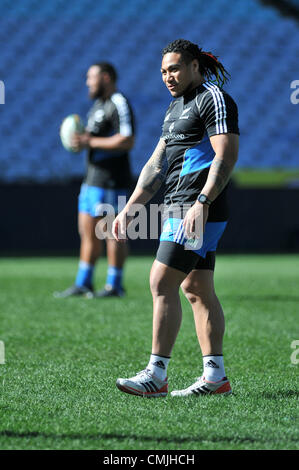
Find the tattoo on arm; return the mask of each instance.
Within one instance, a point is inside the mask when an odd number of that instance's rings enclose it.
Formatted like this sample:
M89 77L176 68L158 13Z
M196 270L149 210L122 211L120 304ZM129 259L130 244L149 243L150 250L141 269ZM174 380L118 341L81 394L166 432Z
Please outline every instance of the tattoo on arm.
M163 170L165 159L165 152L166 144L164 140L161 138L158 144L152 155L142 170L138 180L137 185L138 186L152 194L152 195L156 193L162 184L165 178L165 174Z
M209 182L210 182L215 185L217 191L219 195L221 191L222 191L228 182L233 169L234 168L227 164L224 160L217 158L215 158L212 163L210 169L208 177Z

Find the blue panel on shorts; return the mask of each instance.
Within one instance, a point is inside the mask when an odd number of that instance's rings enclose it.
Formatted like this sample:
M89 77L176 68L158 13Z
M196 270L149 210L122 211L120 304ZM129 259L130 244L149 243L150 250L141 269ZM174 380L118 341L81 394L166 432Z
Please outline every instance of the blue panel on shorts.
M210 251L216 251L217 246L220 239L226 227L227 223L226 221L222 222L207 222L205 228L202 245L198 250L191 250L204 258L206 257L206 253ZM160 237L160 241L165 241L177 243L181 245L185 246L187 241L182 224L182 219L174 218L168 218L164 223L162 233Z
M90 214L93 217L97 217L102 216L108 213L114 212L116 215L123 208L127 201L128 191L125 189L106 189L98 187L88 185L84 183L82 184L78 200L78 211ZM121 207L120 208L118 202L122 202ZM121 196L121 200L117 199Z

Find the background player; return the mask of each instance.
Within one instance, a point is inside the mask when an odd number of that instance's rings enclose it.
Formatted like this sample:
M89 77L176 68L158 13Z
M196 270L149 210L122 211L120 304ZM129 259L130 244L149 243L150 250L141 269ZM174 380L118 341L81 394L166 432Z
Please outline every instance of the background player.
M87 149L87 172L80 190L78 209L78 227L81 240L79 267L74 285L64 291L55 293L55 297L64 297L81 295L92 296L94 291L93 282L94 269L96 262L103 250L103 241L96 236L95 229L100 218L102 204L111 204L117 212L118 196L128 196L128 191L131 181L131 176L129 160L129 151L134 145L134 129L132 109L123 94L117 91L116 87L117 75L114 67L108 63L102 62L93 65L88 69L86 85L89 91L89 97L95 101L88 114L88 123L84 134L75 136L72 143L75 150ZM108 270L105 288L96 294L97 297L110 296L122 296L124 292L122 280L124 263L127 255L127 244L119 244L113 237L106 240L108 263Z
M231 393L231 388L224 369L222 345L224 330L224 318L221 306L215 293L213 277L217 244L226 226L227 214L225 194L227 184L237 159L238 149L238 114L237 107L232 98L220 87L227 78L226 70L216 57L201 50L197 45L185 40L176 40L164 49L161 69L163 81L174 99L166 112L162 136L153 154L141 172L137 185L125 208L114 221L113 231L116 238L124 237L129 219L128 213L133 203L145 204L156 192L165 179L165 203L169 213L163 229L157 254L151 272L150 282L153 299L153 327L152 354L145 370L128 379L117 379L117 385L120 390L132 394L152 397L165 396L168 390L167 369L173 347L180 327L182 315L179 293L180 285L192 306L197 334L203 357L204 374L186 389L171 393L179 396L221 393ZM200 220L204 228L203 243L201 249L185 250L187 238L194 238L194 230ZM190 207L184 218L177 215L177 209L188 203ZM166 158L168 165L166 177L163 172L163 163ZM217 86L210 79L215 77ZM171 215L176 205L175 216Z

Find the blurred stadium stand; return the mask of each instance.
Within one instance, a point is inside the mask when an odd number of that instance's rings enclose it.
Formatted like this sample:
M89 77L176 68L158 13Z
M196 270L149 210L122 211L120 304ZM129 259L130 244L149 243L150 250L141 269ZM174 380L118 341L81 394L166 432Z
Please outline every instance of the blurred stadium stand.
M31 181L42 182L80 178L84 170L83 154L75 156L68 153L62 148L59 138L59 125L67 114L77 112L84 118L90 105L85 84L86 70L93 61L109 60L117 67L120 76L119 87L130 99L135 110L137 123L137 142L132 154L133 172L137 175L154 147L160 133L164 112L170 101L170 96L162 83L160 75L161 49L174 38L184 37L219 55L233 77L226 88L239 105L241 138L239 168L298 168L298 154L295 150L298 143L298 108L290 102L290 83L298 78L299 28L295 20L281 16L275 9L267 7L255 0L213 0L189 0L185 3L178 0L129 0L125 2L121 0L74 0L70 1L54 0L42 2L35 0L1 0L0 35L1 52L0 79L5 83L6 105L0 107L1 130L0 149L0 180L7 182Z
M299 21L299 1L297 0L259 0L263 5L267 6L271 6L278 9L278 10L281 14L289 17L294 18L298 21Z
M0 105L0 177L2 202L1 217L2 250L33 249L39 244L40 249L71 247L79 242L77 237L74 242L54 238L49 231L50 225L67 223L70 230L75 231L76 203L77 192L70 199L70 191L76 191L85 169L84 154L74 155L63 150L59 137L59 127L64 117L71 113L78 113L84 118L90 105L85 84L86 71L92 63L107 59L115 65L119 73L119 88L130 99L136 115L137 131L136 144L132 153L132 170L137 175L154 148L159 137L165 111L171 99L160 77L161 50L168 42L180 37L188 39L219 56L231 74L231 79L226 88L238 103L241 135L239 161L236 169L299 169L298 147L298 106L291 103L291 82L299 79L298 63L299 51L299 28L296 16L282 11L271 0L186 0L100 0L53 0L49 1L29 0L0 0L0 79L5 83L5 105ZM24 232L22 238L15 236L20 230L14 221L12 238L7 218L18 215L23 201L23 224L29 223L24 212L33 211L31 225L42 219L40 227L30 225L37 235L30 241ZM299 228L286 226L284 230L292 231L292 243L287 243L288 236L283 232L284 246L276 240L281 250L298 249ZM232 209L241 225L247 218L251 208L245 204L249 196L243 196L244 206ZM264 249L267 243L259 246L253 236L240 249ZM280 194L267 199L275 207L275 198L287 197ZM57 185L70 184L66 190L57 190ZM289 0L295 9L298 4L298 0ZM263 219L258 215L255 223L259 224ZM56 212L59 201L61 213ZM229 232L225 238L232 240Z

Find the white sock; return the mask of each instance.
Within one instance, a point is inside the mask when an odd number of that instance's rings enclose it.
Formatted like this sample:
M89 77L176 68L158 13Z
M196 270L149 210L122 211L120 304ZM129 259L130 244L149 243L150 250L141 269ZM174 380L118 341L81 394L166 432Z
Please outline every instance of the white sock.
M167 376L167 370L168 364L170 360L170 357L166 357L153 354L151 354L149 364L148 362L147 369L148 369L157 377L161 380L165 380Z
M208 356L203 356L203 360L204 372L203 374L206 380L214 382L221 380L225 377L225 372L224 368L223 355L206 355Z

